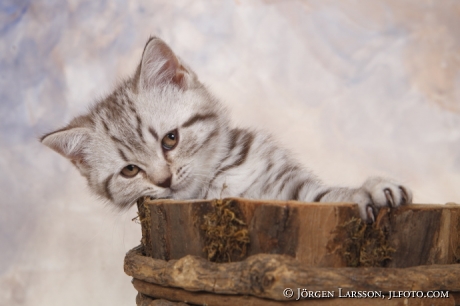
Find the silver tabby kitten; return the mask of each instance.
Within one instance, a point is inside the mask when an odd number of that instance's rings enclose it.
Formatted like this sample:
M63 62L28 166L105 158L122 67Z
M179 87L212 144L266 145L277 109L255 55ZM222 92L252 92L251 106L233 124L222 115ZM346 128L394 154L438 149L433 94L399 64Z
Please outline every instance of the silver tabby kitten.
M315 176L292 159L286 150L280 148L265 134L245 129L231 128L227 112L200 82L194 72L159 38L150 38L145 47L141 62L134 76L120 85L104 99L97 102L87 114L75 118L68 126L44 136L41 141L46 145L69 159L87 179L91 190L120 207L130 207L140 196L150 196L155 198L194 199L202 198L237 197L264 199L295 200L310 202L333 202L342 201L359 203L361 217L368 222L373 222L379 208L385 206L395 207L412 202L410 189L381 178L370 178L360 188L345 188L326 186Z

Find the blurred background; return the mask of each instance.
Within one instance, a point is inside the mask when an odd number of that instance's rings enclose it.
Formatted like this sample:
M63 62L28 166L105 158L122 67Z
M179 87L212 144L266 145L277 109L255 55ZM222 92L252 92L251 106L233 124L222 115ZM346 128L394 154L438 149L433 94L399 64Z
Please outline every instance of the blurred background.
M133 73L140 59L144 44L150 35L160 36L195 70L205 84L228 106L237 125L265 129L329 184L358 186L367 176L380 175L395 179L411 187L418 203L460 202L460 2L453 0L394 0L218 1L34 0L1 0L0 5L0 305L135 305L135 291L123 270L124 253L138 244L141 236L140 226L131 220L137 211L119 212L90 194L85 181L67 160L40 144L37 139L43 134L63 126L73 117L81 113L97 98L109 92L118 81Z

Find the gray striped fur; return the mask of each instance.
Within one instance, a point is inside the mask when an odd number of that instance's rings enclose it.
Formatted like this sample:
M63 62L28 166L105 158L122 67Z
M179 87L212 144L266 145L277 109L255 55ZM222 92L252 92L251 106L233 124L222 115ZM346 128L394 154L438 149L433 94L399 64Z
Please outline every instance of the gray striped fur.
M77 117L66 127L46 135L41 139L44 144L71 160L86 178L91 189L103 198L121 207L129 207L141 196L160 198L168 197L178 199L213 198L236 196L248 198L332 202L339 201L352 201L358 203L362 218L370 222L375 219L375 212L382 206L399 206L411 202L412 196L409 189L382 178L370 178L360 188L347 188L326 186L314 175L291 158L287 151L277 146L271 138L262 132L231 127L227 112L199 81L193 71L159 38L150 38L146 45L141 62L134 76L121 84L108 96L94 104L87 114ZM163 148L161 141L170 131L177 131L178 145L169 151ZM127 178L120 174L123 168L132 164L142 169L135 177Z

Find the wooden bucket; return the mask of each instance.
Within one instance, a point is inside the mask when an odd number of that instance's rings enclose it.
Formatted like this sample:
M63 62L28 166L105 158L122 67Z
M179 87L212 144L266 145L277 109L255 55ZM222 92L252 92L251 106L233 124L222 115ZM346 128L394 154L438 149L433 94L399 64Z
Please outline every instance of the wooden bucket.
M367 225L360 220L357 205L348 203L309 203L253 200L230 198L217 200L177 201L167 200L139 201L138 205L142 231L141 245L127 253L125 260L125 272L133 278L133 284L138 292L137 305L243 305L452 305L459 304L460 278L460 205L408 205L395 210L382 209L373 225Z

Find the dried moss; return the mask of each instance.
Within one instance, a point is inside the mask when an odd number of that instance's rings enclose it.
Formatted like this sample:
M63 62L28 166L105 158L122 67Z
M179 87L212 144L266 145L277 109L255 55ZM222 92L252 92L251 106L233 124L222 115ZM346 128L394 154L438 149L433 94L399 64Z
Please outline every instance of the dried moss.
M228 262L241 259L246 256L250 240L246 223L240 219L238 211L231 205L232 201L219 199L214 201L213 206L213 211L207 214L202 218L202 222L200 228L204 231L205 239L205 243L204 252L207 254L208 260L215 262Z
M342 247L337 250L349 267L384 267L391 259L395 249L389 246L388 241L388 234L384 229L378 228L375 224L368 224L362 221L361 219L353 217L352 219L338 226L336 231L337 235L337 239L340 239Z

